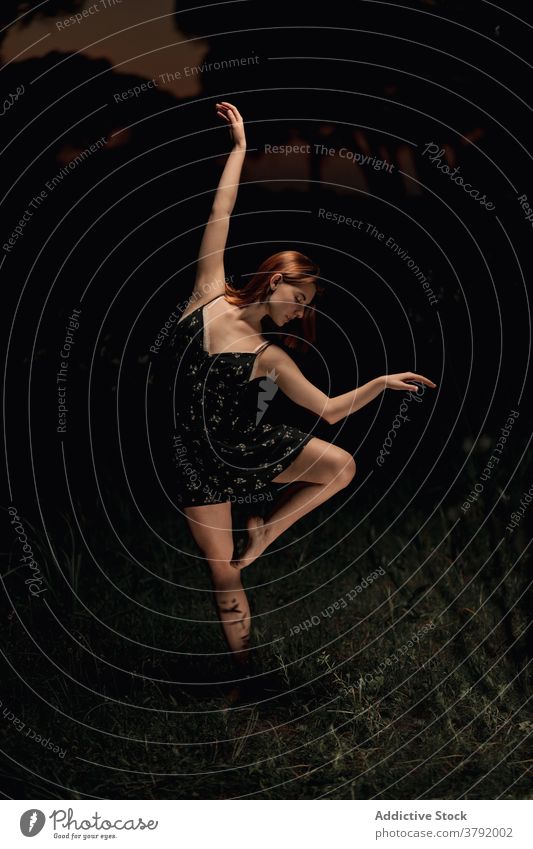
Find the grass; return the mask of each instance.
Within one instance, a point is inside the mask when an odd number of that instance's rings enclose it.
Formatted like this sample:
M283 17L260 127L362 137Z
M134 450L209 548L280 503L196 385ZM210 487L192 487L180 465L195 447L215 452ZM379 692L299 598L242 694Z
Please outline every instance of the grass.
M299 522L283 538L284 550L261 559L243 573L252 606L255 655L261 668L275 671L284 689L252 707L227 708L220 682L234 678L212 605L209 578L184 525L169 514L157 522L156 532L178 550L156 539L121 502L113 512L127 551L99 518L79 518L92 558L66 516L55 565L43 538L31 531L47 582L48 592L29 602L14 559L4 585L14 604L2 613L7 626L2 703L27 725L20 731L2 715L2 790L14 798L281 798L384 799L531 798L531 735L533 728L529 666L531 652L527 514L512 535L504 527L527 479L523 476L490 512L499 492L497 478L465 515L455 503L441 506L424 526L428 511L421 501L394 523L395 509L390 499L358 525L359 507L353 500L313 534L339 497ZM328 616L322 613L379 568L383 573ZM67 752L61 758L24 735L29 726ZM315 623L296 634L296 626L307 620Z

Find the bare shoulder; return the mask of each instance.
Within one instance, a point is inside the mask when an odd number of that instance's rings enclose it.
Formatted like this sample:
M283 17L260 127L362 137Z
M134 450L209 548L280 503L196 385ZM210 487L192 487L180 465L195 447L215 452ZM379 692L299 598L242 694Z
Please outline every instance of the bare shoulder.
M277 365L289 364L294 362L288 353L281 347L277 344L272 342L267 346L266 346L262 354L262 360L270 366Z
M294 361L287 352L278 345L274 343L270 343L260 352L255 365L254 374L258 377L267 376L274 372L286 371L290 367L295 367Z

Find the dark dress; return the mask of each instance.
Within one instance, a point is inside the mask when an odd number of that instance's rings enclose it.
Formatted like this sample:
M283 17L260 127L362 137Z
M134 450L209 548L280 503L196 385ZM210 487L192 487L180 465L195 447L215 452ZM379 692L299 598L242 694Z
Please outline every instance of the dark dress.
M269 377L250 378L256 357L270 342L264 342L251 352L229 352L208 354L204 333L204 311L216 298L177 321L169 337L164 354L168 368L166 384L170 390L173 435L170 451L175 473L176 488L172 495L181 507L241 500L245 503L263 498L262 491L268 488L273 478L290 465L312 436L291 425L266 423L261 420L278 387Z

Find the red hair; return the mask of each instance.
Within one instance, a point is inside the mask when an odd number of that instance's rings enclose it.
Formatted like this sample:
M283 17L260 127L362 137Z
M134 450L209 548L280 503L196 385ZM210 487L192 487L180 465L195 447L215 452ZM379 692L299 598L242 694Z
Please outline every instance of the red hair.
M272 291L269 284L271 276L277 273L282 275L283 282L292 285L298 285L314 283L316 287L316 293L311 302L324 293L324 286L319 282L320 270L317 264L300 252L292 250L286 250L274 254L264 260L255 274L251 275L251 279L241 288L237 289L230 284L226 283L226 298L228 302L239 306L243 306L257 302L264 302L268 300ZM305 352L316 339L316 315L314 307L306 305L302 319L295 319L298 323L298 336L287 333L282 338L282 343L287 347Z

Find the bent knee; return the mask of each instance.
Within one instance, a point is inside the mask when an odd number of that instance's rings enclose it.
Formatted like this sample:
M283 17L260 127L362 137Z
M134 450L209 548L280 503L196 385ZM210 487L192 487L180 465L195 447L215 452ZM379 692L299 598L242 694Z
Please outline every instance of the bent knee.
M356 464L352 455L340 448L341 453L336 460L337 467L335 475L335 480L340 487L346 487L353 479L356 472Z
M300 456L294 463L305 462L305 468L298 475L290 480L301 480L305 482L326 484L341 487L346 486L354 477L356 470L355 460L349 452L331 443L327 443L318 439L314 439L304 448ZM284 482L280 474L280 482Z
M335 487L340 488L348 485L355 475L356 465L353 456L347 451L337 446L330 444L327 449L322 455L319 467L319 482Z

